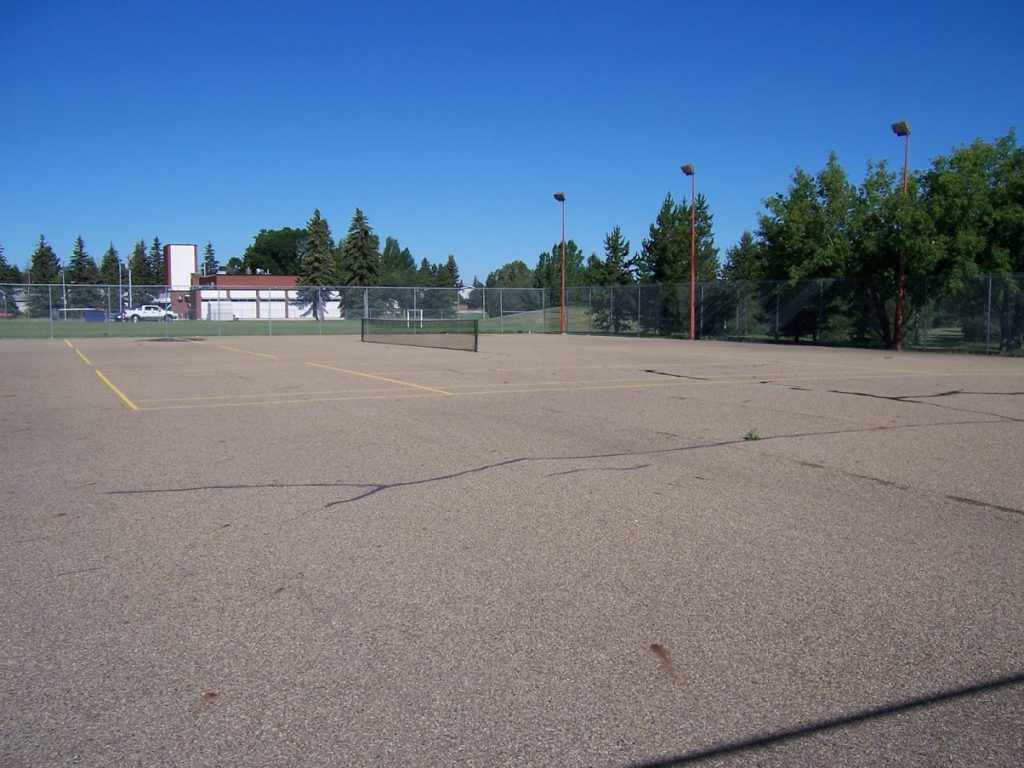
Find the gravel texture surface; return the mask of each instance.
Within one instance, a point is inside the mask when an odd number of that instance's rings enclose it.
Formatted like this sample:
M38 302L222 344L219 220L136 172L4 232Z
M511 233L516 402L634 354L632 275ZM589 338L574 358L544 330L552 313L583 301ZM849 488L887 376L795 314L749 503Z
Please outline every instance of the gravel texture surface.
M354 337L155 340L0 341L0 576L0 764L7 766L669 766L1013 766L1024 751L1024 360L716 343L533 335L480 338L481 353L364 344Z

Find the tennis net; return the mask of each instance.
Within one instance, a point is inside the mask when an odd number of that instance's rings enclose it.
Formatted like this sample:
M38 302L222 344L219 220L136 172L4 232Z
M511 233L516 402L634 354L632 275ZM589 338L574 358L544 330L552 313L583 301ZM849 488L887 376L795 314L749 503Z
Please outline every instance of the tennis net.
M369 342L478 351L478 320L462 318L449 319L399 318L362 318L361 341Z

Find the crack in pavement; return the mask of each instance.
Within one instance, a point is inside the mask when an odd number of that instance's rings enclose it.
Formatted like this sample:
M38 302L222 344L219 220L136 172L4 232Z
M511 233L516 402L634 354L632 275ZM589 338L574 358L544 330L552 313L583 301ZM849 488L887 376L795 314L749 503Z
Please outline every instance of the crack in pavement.
M822 470L833 471L845 476L861 480L866 480L880 485L930 496L940 496L948 500L973 506L1024 516L1024 510L1009 507L981 500L949 494L936 493L923 488L884 479L818 463L795 459L790 460L800 465Z
M962 408L924 401L931 399L948 397L956 394L987 396L1024 396L1024 392L980 392L958 389L929 394L911 395L884 395L866 392L850 391L830 389L824 391L828 393L886 400L894 402L920 404L952 411L977 415L991 416L1008 422L1021 423L1024 419L976 409ZM798 391L816 391L763 379L760 384L779 386Z
M343 505L351 504L387 491L398 490L458 479L516 465L537 462L549 463L559 461L590 461L663 455L742 445L756 446L774 441L826 436L911 429L929 429L941 426L956 426L1000 423L990 420L956 421L900 425L883 425L777 435L762 435L758 441L750 441L743 437L720 441L655 449L588 454L518 457L467 468L445 474L411 480L388 483L323 482L311 483L287 483L279 482L248 484L217 484L172 488L135 489L105 491L110 495L143 495L262 489L322 488L351 489L361 491L321 506L320 511ZM597 468L589 471L602 471Z
M712 380L706 377L702 377L672 373L653 369L642 369L644 372L664 376L699 381L709 381Z
M651 465L646 463L631 466L621 467L606 467L580 468L553 473L549 473L548 477L554 477L585 472L629 471L647 468Z

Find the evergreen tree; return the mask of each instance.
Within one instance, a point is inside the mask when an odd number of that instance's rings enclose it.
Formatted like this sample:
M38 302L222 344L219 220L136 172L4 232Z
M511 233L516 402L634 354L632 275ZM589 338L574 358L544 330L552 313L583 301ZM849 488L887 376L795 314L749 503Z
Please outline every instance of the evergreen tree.
M68 283L81 284L98 284L100 276L99 270L93 258L86 251L83 238L78 236L73 247L72 255L66 270L65 278Z
M616 226L604 239L605 257L603 261L595 255L591 256L592 261L591 270L595 278L595 285L609 287L604 291L595 291L591 299L595 320L598 327L611 333L620 333L632 325L636 315L636 291L616 289L633 281L630 271L631 264L629 257L630 244L622 235L620 227Z
M329 287L339 283L335 252L335 245L327 220L321 217L320 209L316 209L306 228L307 235L300 267L299 284L308 287L299 294L303 302L309 306L309 310L317 321L324 319L324 304L330 296Z
M151 244L147 260L149 269L150 279L150 285L155 286L163 286L167 281L166 271L163 250L159 237L154 237Z
M596 253L592 253L588 258L584 269L585 279L584 284L591 286L603 285L604 275L604 263Z
M451 286L460 289L464 286L463 285L455 258L453 254L449 254L448 259L445 265L449 276Z
M706 198L701 192L696 195L696 205L694 215L694 236L696 255L696 274L698 282L710 282L716 280L720 277L721 267L718 255L720 250L714 245L713 222L713 216L710 212ZM689 223L687 223L686 239L689 244ZM685 268L689 271L689 250ZM685 281L689 282L689 276Z
M560 305L562 270L562 245L560 241L553 245L549 253L539 254L537 266L533 271L534 287L549 289L552 305ZM583 285L587 282L587 274L585 266L583 252L571 238L565 245L565 278L567 287Z
M32 255L29 270L29 278L35 287L29 288L29 311L31 316L44 317L48 315L52 309L58 306L61 297L53 292L52 286L59 284L61 264L57 256L50 245L46 242L45 237L41 233L38 245Z
M155 283L154 277L150 271L150 266L147 256L145 242L141 240L135 244L132 255L128 264L128 281L132 288L128 300L128 307L136 307L151 299L153 295L149 287Z
M416 265L409 250L401 247L397 239L389 236L385 240L385 245L381 255L379 279L379 284L389 286L404 286L416 283Z
M644 240L638 262L638 275L642 282L661 284L657 291L646 291L644 295L649 305L642 311L645 327L656 330L663 335L682 334L688 324L688 289L683 285L689 283L689 208L675 204L670 192L665 198L655 222L650 226L649 237Z
M22 278L20 270L15 265L11 265L7 262L2 244L0 244L0 284L9 284L21 282Z
M61 267L60 261L50 245L45 241L45 236L41 234L38 245L32 255L29 269L31 281L36 284L56 284L59 280L59 275Z
M20 315L19 310L11 295L10 284L21 282L21 274L17 267L9 264L6 259L2 245L0 245L0 313L4 313L0 317L14 317Z
M764 278L763 252L760 241L755 240L751 232L747 230L742 233L739 243L726 250L727 261L722 270L724 279L734 281L756 281Z
M99 269L100 275L100 283L107 285L118 285L121 281L122 272L121 268L121 264L118 252L112 242L104 255L101 261Z
M453 287L453 282L451 273L447 263L443 264L432 265L432 275L435 287Z
M430 286L434 284L436 275L436 265L432 265L427 258L423 258L416 273L416 284L420 286Z
M214 248L209 240L205 247L201 271L203 275L216 275L219 269L219 264L216 258Z
M102 291L89 287L98 284L100 280L99 270L94 260L86 251L83 237L77 236L70 260L64 276L66 287L68 306L76 308L88 307L92 308L103 307L105 303L105 296Z
M349 285L368 286L375 285L380 271L380 262L379 241L363 212L357 208L350 224L347 236L340 249L342 280Z
M611 285L625 285L632 282L630 253L630 242L623 237L619 226L615 226L612 231L604 238L604 245L605 257L603 263L603 270L602 281L598 284Z
M688 222L686 227L687 237L684 243L682 228L682 206L676 206L670 192L664 200L654 223L650 225L648 238L644 239L637 264L638 276L641 282L650 283L670 283L679 282L684 279L683 264L688 255Z

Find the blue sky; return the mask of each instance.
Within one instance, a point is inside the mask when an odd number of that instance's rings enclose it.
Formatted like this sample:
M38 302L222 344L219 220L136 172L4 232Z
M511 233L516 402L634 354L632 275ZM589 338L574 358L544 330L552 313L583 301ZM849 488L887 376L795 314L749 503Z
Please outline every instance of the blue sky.
M42 233L65 263L79 234L97 263L111 241L125 258L137 240L214 245L221 262L241 254L261 228L302 227L318 207L340 241L359 206L381 239L392 235L419 260L444 261L453 253L466 283L518 258L531 265L561 237L560 210L551 193L565 191L567 234L588 254L602 252L604 235L618 224L636 252L668 191L677 199L690 197L681 163L696 165L698 190L707 196L721 253L755 225L765 197L785 190L796 166L816 173L833 150L856 183L870 159L902 166L904 145L888 128L895 119L911 121L911 169L921 169L953 147L1024 128L1024 2L1005 2L630 2L318 2L143 2L8 0L0 5L0 243L9 262L25 268Z

